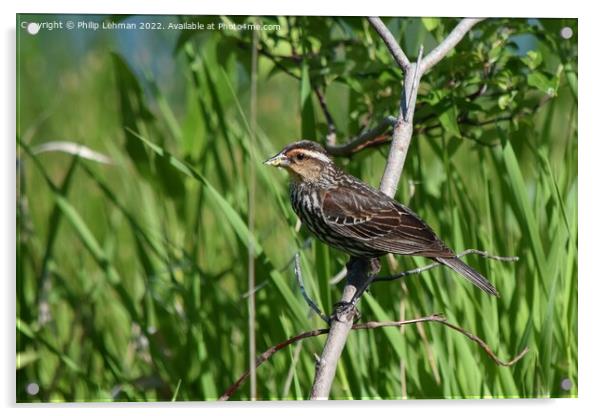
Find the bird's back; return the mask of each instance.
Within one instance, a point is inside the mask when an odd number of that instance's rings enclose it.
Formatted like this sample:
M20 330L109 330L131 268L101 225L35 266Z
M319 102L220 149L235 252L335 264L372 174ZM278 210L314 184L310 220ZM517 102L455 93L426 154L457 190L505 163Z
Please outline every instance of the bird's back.
M429 257L449 257L455 255L436 235L431 228L412 211L388 196L353 177L337 169L334 180L328 183L293 183L291 187L291 201L295 211L305 225L322 241L355 256L362 257L378 257L388 252L403 255L419 255Z

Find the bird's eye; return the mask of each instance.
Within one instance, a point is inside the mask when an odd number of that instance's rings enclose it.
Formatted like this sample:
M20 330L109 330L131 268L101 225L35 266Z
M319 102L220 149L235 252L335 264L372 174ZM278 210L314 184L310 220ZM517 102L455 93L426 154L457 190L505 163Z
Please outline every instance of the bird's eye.
M299 161L301 161L305 159L305 155L302 153L298 153L296 156L296 160Z

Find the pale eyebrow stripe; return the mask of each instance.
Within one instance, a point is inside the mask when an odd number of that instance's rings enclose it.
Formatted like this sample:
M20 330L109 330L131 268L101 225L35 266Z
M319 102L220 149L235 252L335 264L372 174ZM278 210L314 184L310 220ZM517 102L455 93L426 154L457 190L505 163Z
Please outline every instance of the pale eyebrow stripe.
M310 150L302 149L302 152L311 157L321 160L325 162L331 162L331 159L326 155L322 153Z

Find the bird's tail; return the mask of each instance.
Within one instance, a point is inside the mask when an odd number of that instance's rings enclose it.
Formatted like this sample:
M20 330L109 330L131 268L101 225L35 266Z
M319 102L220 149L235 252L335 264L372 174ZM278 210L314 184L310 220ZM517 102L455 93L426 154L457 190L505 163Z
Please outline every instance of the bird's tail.
M499 297L500 295L496 289L485 277L456 257L437 257L436 260L445 265L451 268L482 290L494 296Z

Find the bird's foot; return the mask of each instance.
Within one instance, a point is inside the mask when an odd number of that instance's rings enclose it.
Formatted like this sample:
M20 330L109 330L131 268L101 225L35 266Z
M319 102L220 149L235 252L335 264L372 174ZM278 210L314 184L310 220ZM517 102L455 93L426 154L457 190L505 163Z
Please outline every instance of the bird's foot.
M334 310L333 314L329 318L329 322L331 323L335 320L341 322L347 322L351 321L355 322L360 319L361 315L354 302L337 302L334 306Z

